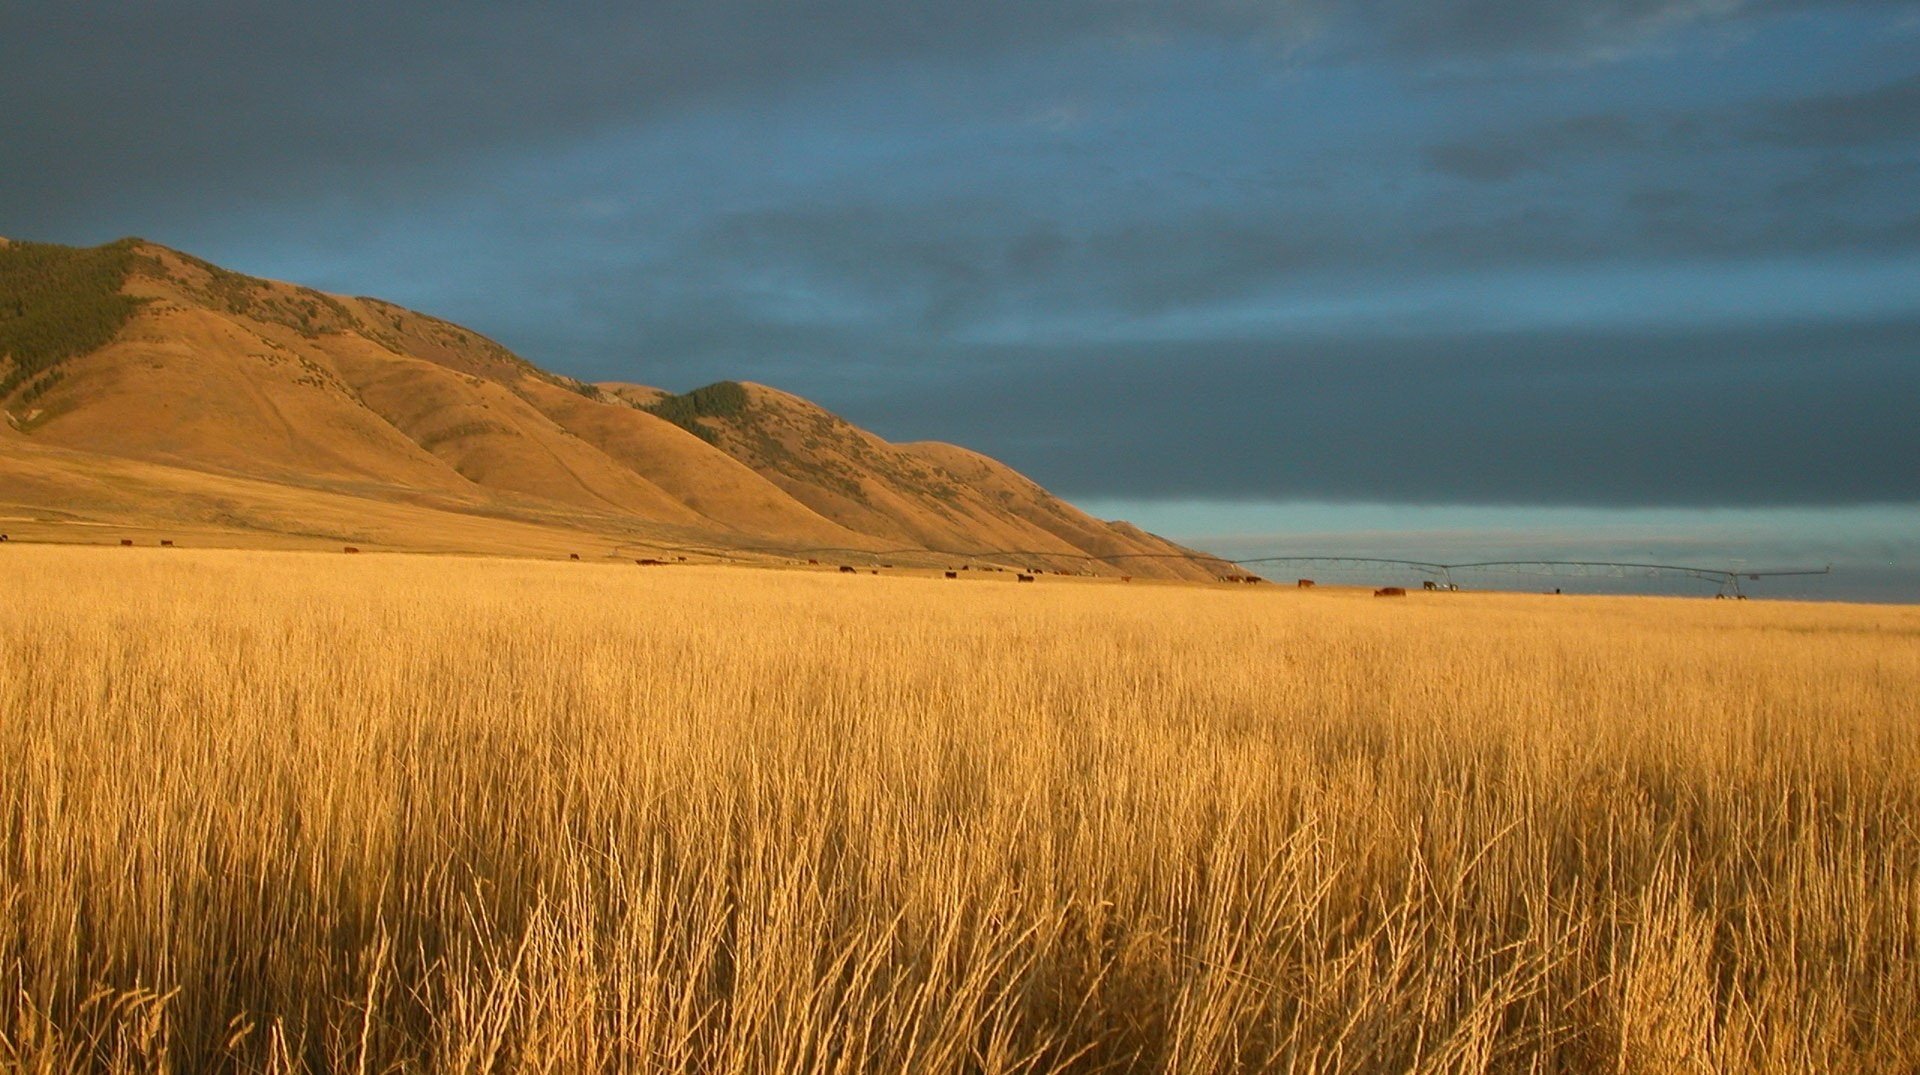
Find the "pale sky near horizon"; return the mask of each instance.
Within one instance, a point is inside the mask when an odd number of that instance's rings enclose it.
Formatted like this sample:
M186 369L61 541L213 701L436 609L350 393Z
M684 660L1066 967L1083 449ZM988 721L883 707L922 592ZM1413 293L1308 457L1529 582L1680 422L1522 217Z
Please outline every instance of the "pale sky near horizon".
M1829 575L1743 579L1743 590L1756 597L1920 604L1920 506L1685 508L1502 507L1357 503L1096 500L1081 505L1101 517L1124 519L1229 557L1374 557L1451 565L1516 560L1607 561L1745 573L1831 568ZM1714 581L1677 572L1517 565L1457 572L1459 584L1502 589L1563 588L1573 592L1624 591L1677 594L1712 594L1718 587ZM1259 573L1282 580L1306 575L1375 585L1417 581L1434 573L1409 569L1395 574L1376 565L1305 562L1254 564Z
M1828 596L1920 598L1920 0L1059 0L488 4L290 5L182 0L84 6L25 0L0 16L0 235L84 245L136 233L242 271L396 301L471 326L560 373L686 389L723 378L759 380L802 394L889 438L953 440L1001 458L1079 504L1227 552L1277 554L1328 541L1348 548L1552 550L1571 560L1690 550L1705 558L1845 563Z

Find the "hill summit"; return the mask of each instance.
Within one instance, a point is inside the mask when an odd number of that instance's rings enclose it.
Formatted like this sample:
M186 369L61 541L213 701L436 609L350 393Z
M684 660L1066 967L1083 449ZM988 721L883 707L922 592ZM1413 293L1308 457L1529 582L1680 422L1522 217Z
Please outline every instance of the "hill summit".
M0 239L0 508L15 529L55 530L67 537L109 528L218 534L290 544L343 542L397 549L622 554L683 549L702 558L796 558L1015 566L1144 576L1210 578L1227 565L1124 524L1095 520L997 461L949 444L892 444L803 399L760 384L723 382L681 394L633 383L585 383L540 368L469 329L377 299L337 295L240 274L132 237L90 249Z

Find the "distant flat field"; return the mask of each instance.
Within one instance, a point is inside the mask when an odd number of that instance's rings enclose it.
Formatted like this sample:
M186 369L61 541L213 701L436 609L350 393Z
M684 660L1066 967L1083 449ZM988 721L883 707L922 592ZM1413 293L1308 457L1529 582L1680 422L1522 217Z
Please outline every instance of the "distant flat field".
M1051 1071L1907 1071L1920 1061L1920 607L1440 593L1381 600L1353 591L928 577L399 555L42 546L0 546L0 1070L52 1071L1046 1072Z

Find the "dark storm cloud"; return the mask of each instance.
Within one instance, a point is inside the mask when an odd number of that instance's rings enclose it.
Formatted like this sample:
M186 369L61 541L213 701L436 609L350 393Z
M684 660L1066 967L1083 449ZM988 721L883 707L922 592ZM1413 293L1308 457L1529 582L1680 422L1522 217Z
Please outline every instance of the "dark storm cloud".
M1422 154L1432 170L1456 178L1486 182L1506 181L1524 173L1572 167L1606 155L1659 154L1677 157L1724 149L1735 143L1827 150L1884 149L1890 146L1920 147L1920 74L1859 90L1688 111L1663 111L1634 116L1618 113L1596 113L1514 126L1494 127L1426 146ZM1837 157L1840 167L1851 166L1853 157ZM1826 159L1825 167L1835 167L1835 158Z
M1423 155L1435 171L1458 178L1487 182L1508 180L1525 172L1535 171L1598 154L1645 148L1649 136L1625 115L1593 114L1511 129L1493 130L1428 146Z
M1422 152L1428 167L1440 175L1479 182L1501 182L1529 173L1581 167L1607 154L1634 157L1636 163L1671 166L1694 155L1720 153L1742 144L1828 151L1817 163L1839 174L1860 169L1860 157L1852 150L1886 150L1891 146L1920 147L1920 74L1866 88L1746 104L1641 115L1594 113L1508 127L1491 127L1431 144Z
M800 5L743 2L390 5L304 5L177 0L156 3L12 5L0 41L0 83L8 106L1 120L12 163L0 176L0 197L32 223L35 207L55 218L64 203L96 199L158 179L193 183L206 200L310 193L351 174L362 185L382 187L366 170L400 170L459 158L479 150L549 143L611 123L636 121L708 97L829 76L854 64L925 54L990 52L1021 44L1038 46L1119 21L1120 7L1088 0L1031 10L1011 2L901 5L855 0Z
M1005 318L1082 314L1097 321L1154 316L1256 297L1317 274L1366 273L1369 286L1464 270L1657 262L1670 259L1781 257L1841 252L1891 254L1920 250L1920 216L1905 193L1920 177L1920 163L1904 163L1840 184L1829 166L1801 178L1808 187L1783 194L1765 172L1748 189L1718 181L1700 189L1639 187L1546 203L1441 199L1387 217L1370 201L1344 206L1317 200L1267 199L1188 213L1142 208L1071 229L1037 216L1017 202L981 196L890 206L862 198L861 190L716 217L655 262L600 281L595 306L636 337L657 337L672 324L674 345L684 346L700 335L731 340L721 351L741 356L781 348L793 327L756 313L756 290L803 293L820 317L853 317L873 328L942 335Z
M1518 0L1439 4L1410 0L983 0L973 3L825 0L804 5L735 0L658 4L260 4L246 0L162 0L105 4L13 3L0 26L0 135L9 163L0 173L6 228L25 234L59 231L127 202L173 210L232 208L236 200L302 199L348 187L365 198L431 184L414 171L457 164L477 152L537 146L718 97L763 91L901 60L963 63L993 54L1039 51L1089 39L1125 46L1194 35L1329 49L1359 55L1396 51L1420 56L1604 52L1689 26L1736 21L1750 9L1735 0L1594 0L1549 4ZM1817 116L1778 118L1787 135Z
M1428 169L1447 178L1500 188L1497 197L1511 198L1516 181L1528 178L1552 184L1519 199L1520 208L1470 212L1436 224L1423 241L1469 261L1576 260L1594 257L1764 257L1842 251L1885 253L1914 250L1920 218L1910 192L1920 183L1920 75L1859 90L1685 110L1665 108L1636 115L1604 113L1484 129L1426 146L1421 155ZM1586 199L1546 196L1543 189L1563 194L1589 193Z
M990 371L931 392L864 401L852 413L884 430L965 431L1051 487L1079 496L1367 500L1402 502L1619 504L1829 504L1920 499L1920 423L1913 422L1912 401L1920 398L1919 320L1754 331L1735 329L1629 334L1560 331L1440 337L1206 341L1180 347L1174 364L1162 347L1011 348L986 360L969 357L946 368Z
M1746 6L1740 3L1716 3L1697 0L1603 0L1580 3L1536 3L1477 0L1461 3L1432 3L1421 0L1379 0L1351 5L1328 5L1333 11L1374 22L1395 50L1412 55L1448 57L1477 57L1517 51L1548 55L1585 55L1632 47L1659 35L1702 22L1724 19Z
M0 234L76 242L139 232L269 274L409 302L498 335L537 362L576 375L685 387L730 376L780 383L904 439L941 435L1002 456L1073 495L1378 498L1604 503L1836 502L1920 497L1908 401L1920 394L1920 298L1887 283L1920 252L1920 75L1896 39L1858 66L1820 56L1822 28L1854 47L1920 5L1859 0L1059 0L842 0L627 4L297 5L161 0L113 5L15 4L0 12ZM1849 268L1885 291L1847 308ZM1765 298L1742 296L1752 265L1769 265ZM1349 319L1316 316L1315 303L1363 307ZM1634 305L1673 293L1664 322Z
M1813 147L1846 147L1873 146L1891 142L1920 143L1920 74L1862 91L1818 96L1760 107L1752 125L1752 138L1788 146Z
M881 316L900 316L906 326L942 332L1012 308L1060 310L1089 306L1144 315L1244 294L1292 271L1354 262L1371 242L1303 214L1213 213L1168 219L1149 219L1069 233L1047 220L1033 219L1017 205L976 199L893 209L868 204L783 206L724 217L672 254L672 263L709 281L771 275L808 284L851 303L886 306Z

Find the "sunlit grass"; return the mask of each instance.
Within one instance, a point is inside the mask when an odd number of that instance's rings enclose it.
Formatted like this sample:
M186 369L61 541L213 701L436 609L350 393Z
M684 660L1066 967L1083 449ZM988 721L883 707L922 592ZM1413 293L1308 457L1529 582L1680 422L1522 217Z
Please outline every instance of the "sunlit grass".
M1901 1071L1920 1063L1920 609L1442 594L1387 601L1322 591L931 579L405 557L35 548L13 545L0 564L0 1065L10 1070L934 1072L1085 1071Z

